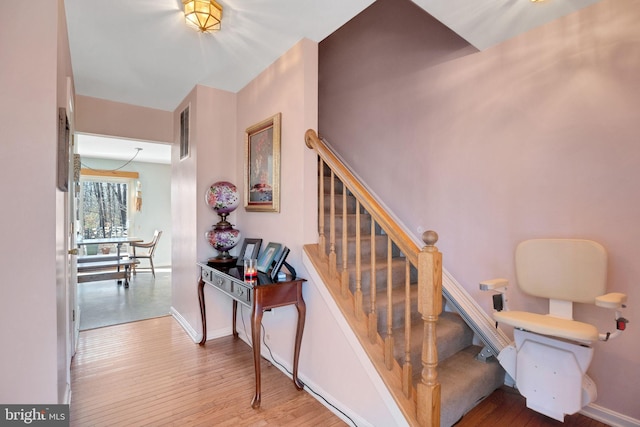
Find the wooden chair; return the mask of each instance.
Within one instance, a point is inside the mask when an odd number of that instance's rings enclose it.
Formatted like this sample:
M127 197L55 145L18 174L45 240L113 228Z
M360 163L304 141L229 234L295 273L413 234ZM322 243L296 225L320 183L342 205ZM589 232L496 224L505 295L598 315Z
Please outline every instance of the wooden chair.
M144 259L149 259L152 274L155 279L155 273L154 269L153 258L157 244L163 232L159 230L155 230L153 237L151 241L146 243L131 243L130 246L132 249L132 254L131 258L135 260ZM136 252L137 247L139 249L146 249L147 251L141 254ZM136 275L136 266L134 263L133 270L133 274Z

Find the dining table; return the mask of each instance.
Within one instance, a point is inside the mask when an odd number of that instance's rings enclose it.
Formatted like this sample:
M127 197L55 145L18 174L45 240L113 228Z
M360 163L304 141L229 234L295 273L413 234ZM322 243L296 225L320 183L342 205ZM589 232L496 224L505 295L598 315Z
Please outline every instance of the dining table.
M75 243L79 246L93 245L97 245L104 244L102 245L116 244L117 258L120 258L121 249L123 244L130 243L143 242L144 240L140 238L134 237L110 237L106 238L80 239Z
M116 244L116 256L112 257L117 261L119 261L121 257L121 249L124 244L128 243L143 242L144 240L140 238L134 237L110 237L106 238L82 239L78 239L76 243L78 247L82 246L93 245L102 245ZM82 257L78 259L78 262L90 262L92 257ZM120 272L120 265L117 266L117 271ZM122 283L122 281L118 279L118 284ZM128 281L125 282L128 288Z

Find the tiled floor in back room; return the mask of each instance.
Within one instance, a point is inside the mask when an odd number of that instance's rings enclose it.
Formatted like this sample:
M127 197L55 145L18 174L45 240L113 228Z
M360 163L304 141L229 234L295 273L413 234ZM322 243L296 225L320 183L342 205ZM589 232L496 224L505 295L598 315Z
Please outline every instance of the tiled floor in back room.
M142 270L131 277L129 289L117 284L116 280L112 280L82 283L78 284L78 301L80 312L80 330L90 329L168 315L170 314L171 298L171 268L155 268L156 275L155 280L149 271Z

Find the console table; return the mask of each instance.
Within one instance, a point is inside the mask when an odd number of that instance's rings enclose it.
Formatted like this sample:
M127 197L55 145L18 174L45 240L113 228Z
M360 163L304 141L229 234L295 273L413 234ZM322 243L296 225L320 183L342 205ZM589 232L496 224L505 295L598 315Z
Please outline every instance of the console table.
M259 273L256 280L248 281L244 280L242 267L234 267L222 270L212 267L205 263L197 263L201 271L198 287L198 293L203 331L203 337L199 344L204 345L207 337L206 314L204 291L205 284L210 285L233 299L233 313L232 328L233 336L237 338L236 320L237 308L238 303L251 308L251 331L253 347L255 378L255 393L251 406L255 409L260 408L261 400L260 347L261 346L260 333L261 323L264 311L273 308L289 305L295 305L298 313L297 327L295 341L293 367L293 381L296 388L301 391L303 387L297 376L299 354L305 320L306 306L302 296L302 284L306 279L295 278L288 275L285 281L274 282L265 273Z

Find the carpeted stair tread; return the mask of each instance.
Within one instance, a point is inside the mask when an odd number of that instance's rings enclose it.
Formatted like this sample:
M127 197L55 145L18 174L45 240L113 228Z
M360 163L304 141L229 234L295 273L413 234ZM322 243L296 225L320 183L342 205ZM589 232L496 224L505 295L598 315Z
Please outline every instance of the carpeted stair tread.
M388 243L387 242L388 237L385 235L375 235L375 250L376 258L386 259ZM367 262L371 255L371 240L370 235L362 235L360 239L361 261ZM347 241L347 257L350 264L355 264L356 244L356 236L348 236ZM339 266L341 265L342 259L342 251L343 247L341 234L340 235L335 236L335 249ZM325 251L328 255L330 251L330 241L329 236L325 235L327 239L325 247ZM398 256L400 252L394 247L394 253L391 255Z
M491 359L487 362L483 362L476 359L476 355L480 352L481 348L477 346L470 346L441 362L438 367L438 379L441 385L441 426L451 426L481 401L504 383L504 373L497 360Z
M443 312L439 317L436 328L436 338L438 354L438 360L442 362L456 353L469 347L472 343L473 337L473 333L469 327L465 324L463 319L457 313L449 312ZM411 361L414 374L418 373L422 370L421 359L421 352L423 328L422 320L414 321L412 317L411 342ZM394 355L401 365L404 358L404 328L399 328L394 331Z
M404 324L405 306L405 288L403 286L392 289L392 298L393 304L392 308L393 324L393 328ZM376 308L378 315L378 330L381 336L385 335L387 319L387 297L386 290L379 290L376 297ZM414 323L421 322L421 316L417 309L417 299L418 291L417 286L410 286L412 322ZM363 294L363 302L365 307L370 307L370 294Z
M371 232L371 223L372 219L370 215L365 213L360 213L360 233L364 236L370 236ZM356 213L347 214L347 229L348 235L355 235L356 229ZM341 211L336 213L334 219L335 230L336 236L341 236L343 231L343 216ZM323 230L325 236L329 236L330 232L330 217L328 213L325 216L325 222Z
M405 259L397 257L392 259L392 287L404 289L406 281ZM382 293L385 299L387 279L387 257L376 259L376 290L378 294ZM361 289L364 295L370 294L371 290L371 263L362 261L361 266ZM348 265L347 269L349 276L349 288L353 293L356 289L356 274L355 265ZM417 287L416 283L415 271L413 270L409 273L412 274L410 281L413 287ZM340 262L338 266L338 272L342 271Z

